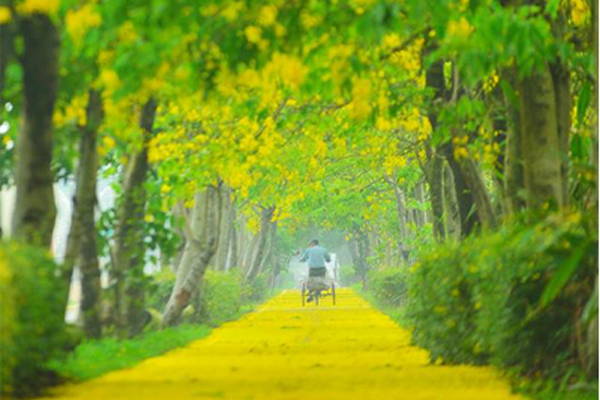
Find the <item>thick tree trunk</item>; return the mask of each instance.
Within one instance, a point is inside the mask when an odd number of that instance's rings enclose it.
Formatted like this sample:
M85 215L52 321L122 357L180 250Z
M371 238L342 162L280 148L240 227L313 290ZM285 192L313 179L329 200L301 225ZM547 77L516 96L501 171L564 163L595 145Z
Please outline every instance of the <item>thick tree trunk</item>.
M525 199L524 194L525 190L524 181L524 169L521 145L522 139L521 120L519 104L514 104L509 98L505 97L505 102L508 120L504 172L504 192L506 197L505 206L508 214L513 214L522 210L525 208Z
M523 79L519 83L519 87L521 103L521 114L522 152L524 164L524 173L527 205L532 208L540 207L547 203L552 203L559 207L564 204L560 149L560 140L558 130L556 100L552 76L547 65L544 68Z
M101 290L97 243L97 233L95 223L96 190L98 161L97 152L97 131L102 121L102 107L100 93L91 89L86 112L87 120L86 126L81 128L81 136L79 152L79 164L76 179L76 191L73 201L73 211L70 231L68 236L66 253L63 265L63 276L69 285L72 279L73 267L78 266L81 272L82 294L81 310L83 318L84 329L88 337L97 338L101 337L101 323L100 300Z
M260 267L266 255L266 247L269 235L269 232L274 211L274 207L262 207L261 211L260 230L258 235L258 239L256 247L256 252L246 275L246 281L250 282L253 281L260 272Z
M455 186L455 191L459 209L461 238L469 236L480 223L474 197L470 188L467 182L467 178L459 162L454 157L452 143L450 142L443 145L444 153L449 166L451 170Z
M270 225L269 232L269 236L266 254L261 263L259 271L259 274L266 270L274 256L275 248L275 244L277 233L277 221L273 221Z
M558 138L558 149L560 161L561 183L561 195L563 199L563 205L568 205L569 195L569 161L570 141L572 98L570 84L570 72L567 66L561 61L557 59L555 63L550 66L554 86L556 107L556 114Z
M60 44L58 31L48 15L34 14L21 19L20 29L23 39L23 53L21 59L23 74L23 87L24 99L22 121L17 143L15 166L16 200L13 222L13 231L15 236L30 243L48 247L50 246L56 213L53 190L54 177L51 168L53 145L52 123L53 111L58 89L59 71L58 61Z
M455 184L451 168L445 163L443 170L443 196L445 213L444 214L446 235L449 238L459 239L461 237L460 228L459 209L455 189Z
M221 194L219 188L209 187L204 191L196 194L194 207L192 211L191 220L186 222L186 248L177 275L175 286L163 314L162 327L175 325L180 319L182 312L192 299L201 283L207 268L216 253L219 241L219 232L221 224Z
M466 182L476 206L478 218L482 225L487 228L494 228L496 225L496 219L489 195L479 168L472 159L465 159L460 162L460 167L464 178Z
M256 234L253 234L251 238L246 239L247 244L244 256L243 267L244 277L248 274L252 266L252 262L253 262L260 237L260 233Z
M230 189L223 187L222 190L222 199L223 197L222 206L222 214L220 231L221 233L214 266L216 270L225 271L230 248L231 235L230 222L231 224L230 214L230 210L232 206L230 196Z
M230 239L229 254L226 265L226 271L239 267L239 250L238 229L236 229L236 210L235 203L232 202L230 210L228 217L229 219Z
M444 216L445 214L443 204L443 183L442 179L443 175L443 160L439 154L433 154L429 160L428 169L425 175L429 185L432 213L433 229L434 236L438 242L442 242L445 238L447 234L444 225Z
M179 243L175 254L170 264L171 270L176 273L181 262L182 257L185 249L186 244L186 240L184 231L181 226L182 220L184 219L187 212L183 203L184 202L179 202L174 206L172 211L174 220L175 220L174 229L173 229L177 235L179 239Z
M143 330L144 314L144 263L145 249L143 242L146 195L144 184L149 167L148 160L148 145L153 125L157 104L151 98L143 107L140 118L140 126L145 133L141 150L132 157L126 170L116 232L115 254L116 288L117 331L121 337L127 336L131 338Z

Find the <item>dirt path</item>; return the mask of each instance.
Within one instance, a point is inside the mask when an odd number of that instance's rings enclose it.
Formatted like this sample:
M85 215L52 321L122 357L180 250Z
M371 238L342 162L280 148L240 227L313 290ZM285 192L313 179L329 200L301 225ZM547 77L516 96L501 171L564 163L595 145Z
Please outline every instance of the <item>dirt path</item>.
M175 400L184 399L303 399L340 399L475 400L521 399L510 393L509 385L488 368L460 366L432 366L427 364L427 352L409 344L409 334L350 290L341 290L338 296L338 306L332 306L329 298L323 300L320 307L301 308L299 292L287 291L268 302L257 311L215 330L209 337L160 357L149 359L131 369L118 371L86 383L60 388L53 398L90 400L145 399Z

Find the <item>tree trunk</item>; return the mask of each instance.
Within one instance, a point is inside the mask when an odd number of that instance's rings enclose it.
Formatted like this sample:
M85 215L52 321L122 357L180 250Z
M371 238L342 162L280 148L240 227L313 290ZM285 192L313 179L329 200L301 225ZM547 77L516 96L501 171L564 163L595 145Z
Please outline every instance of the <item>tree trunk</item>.
M386 174L385 173L384 177L387 183L393 188L394 194L396 201L396 210L400 236L398 243L398 248L401 253L400 256L402 257L406 247L405 243L406 243L408 237L407 232L406 222L405 211L404 203L402 193L397 183Z
M461 238L460 228L459 209L455 189L454 179L452 175L452 170L446 163L443 168L443 195L445 214L444 212L445 222L445 228L447 237L457 239Z
M270 225L269 232L269 237L267 250L264 258L260 265L259 274L266 270L270 262L274 257L273 253L275 252L275 243L277 232L277 222L273 221Z
M233 268L238 268L239 258L239 250L238 231L236 228L236 212L235 203L232 202L229 214L228 216L229 220L230 238L229 255L227 261L226 268L227 272Z
M222 200L219 188L209 187L204 191L196 194L194 207L192 211L191 220L186 222L186 248L177 275L175 286L163 314L162 325L164 327L175 325L179 320L184 309L189 303L201 283L209 264L217 251L221 222Z
M524 164L524 179L526 191L526 203L531 208L542 207L546 202L559 207L564 204L560 149L560 143L558 131L556 99L552 77L547 65L542 70L534 73L530 76L522 79L519 83L519 87L521 103L521 114L522 152Z
M269 232L274 211L274 207L262 207L261 212L260 230L258 236L258 240L256 246L256 251L246 275L246 281L250 282L254 280L260 271L260 267L266 254L266 246L269 234Z
M230 211L232 206L230 196L230 189L223 187L221 190L223 191L222 198L223 198L222 205L223 209L222 214L220 231L221 233L214 266L216 270L225 271L230 248L231 235L230 222L231 224Z
M100 93L94 90L90 90L88 104L86 111L87 122L85 127L81 127L81 136L79 152L79 163L76 179L76 191L73 201L73 209L71 225L67 242L67 247L63 267L63 276L67 284L71 284L73 268L79 266L81 273L82 295L81 310L86 335L91 338L99 338L101 334L101 321L100 300L101 290L97 243L97 233L95 223L96 190L98 161L97 152L97 131L102 121L102 107ZM65 297L65 308L68 299Z
M126 171L116 233L115 253L116 289L117 328L120 337L133 337L143 329L144 315L144 264L145 248L143 244L145 207L146 203L146 195L144 184L149 167L148 160L148 146L154 121L157 103L151 98L143 107L140 118L140 126L144 132L143 142L141 150L132 157Z
M482 225L487 228L494 228L496 225L496 220L493 208L491 202L484 180L478 167L472 159L465 159L460 162L460 167L475 204L478 218Z
M570 77L570 72L568 68L561 60L557 59L555 63L550 66L554 86L556 107L556 113L558 140L558 153L560 160L561 184L561 195L563 199L563 205L568 205L569 199L569 161L570 141L571 119L572 101Z
M524 194L525 190L524 181L524 170L521 145L522 139L521 120L519 104L513 104L510 98L505 96L505 104L507 109L508 125L505 154L504 177L504 191L506 198L505 207L509 215L520 211L525 208L525 201Z
M59 66L58 61L60 44L58 31L48 15L34 14L21 19L20 29L23 39L23 52L21 60L23 72L23 83L24 101L21 128L18 136L15 163L16 200L13 223L13 231L15 236L27 242L50 247L56 212L53 189L54 178L51 167L53 148L52 120L59 80Z
M444 218L443 195L443 183L442 179L443 169L443 160L440 154L433 154L430 158L425 175L429 185L430 193L430 198L432 210L433 230L434 236L438 242L442 242L445 238L447 234L444 227Z
M427 214L423 208L423 204L425 201L424 196L423 181L419 181L416 185L414 191L415 198L419 205L419 209L415 211L417 211L418 226L421 227L427 224Z

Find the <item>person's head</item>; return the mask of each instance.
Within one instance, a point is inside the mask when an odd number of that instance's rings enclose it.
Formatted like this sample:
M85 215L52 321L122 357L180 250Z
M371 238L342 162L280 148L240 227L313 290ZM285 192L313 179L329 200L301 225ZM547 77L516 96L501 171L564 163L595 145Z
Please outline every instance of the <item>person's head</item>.
M310 247L313 247L319 245L319 241L317 239L313 239L309 244Z

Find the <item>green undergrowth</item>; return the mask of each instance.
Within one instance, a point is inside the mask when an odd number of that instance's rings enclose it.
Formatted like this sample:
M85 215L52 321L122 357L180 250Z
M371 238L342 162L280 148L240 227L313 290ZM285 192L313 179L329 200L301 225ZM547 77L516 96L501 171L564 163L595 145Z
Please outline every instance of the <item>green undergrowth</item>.
M76 381L83 381L98 377L111 371L131 367L148 358L161 355L172 349L184 346L191 342L208 336L211 331L210 327L206 325L197 325L188 324L157 331L148 332L136 338L120 341L115 338L109 337L97 340L85 341L64 359L51 361L50 367L67 380Z

